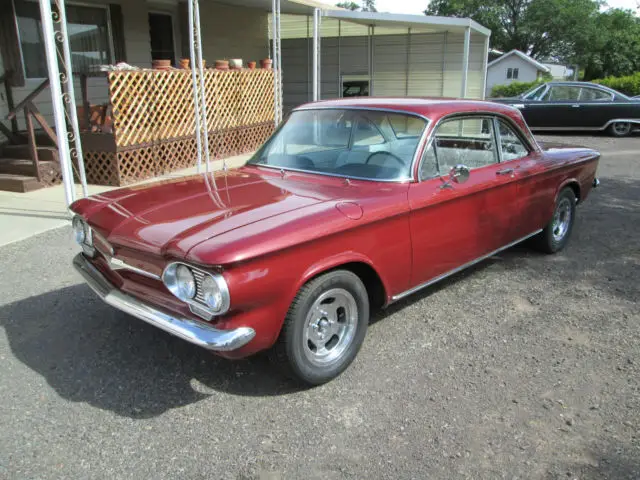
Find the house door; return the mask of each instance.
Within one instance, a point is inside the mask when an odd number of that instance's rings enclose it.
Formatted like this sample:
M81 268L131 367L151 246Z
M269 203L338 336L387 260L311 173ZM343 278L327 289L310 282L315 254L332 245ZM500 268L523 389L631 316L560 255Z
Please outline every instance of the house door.
M173 25L173 19L171 15L162 13L149 13L149 20L151 55L152 60L162 60L166 59L171 60L171 64L175 65L176 61Z

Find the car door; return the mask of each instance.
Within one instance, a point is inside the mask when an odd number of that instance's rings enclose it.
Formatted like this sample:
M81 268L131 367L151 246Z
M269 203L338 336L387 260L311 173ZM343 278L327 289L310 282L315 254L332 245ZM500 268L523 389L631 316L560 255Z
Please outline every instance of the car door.
M557 182L545 164L543 155L531 146L524 136L520 132L519 126L504 118L496 118L495 123L498 139L499 150L501 162L505 167L512 168L514 172L514 178L517 184L517 196L512 208L519 215L514 215L511 226L511 235L516 239L524 238L534 232L547 222L548 202L553 196L553 191Z
M492 116L477 117L455 117L442 122L433 133L419 168L419 182L411 184L409 189L410 221L413 266L411 284L419 285L446 274L513 241L515 232L511 228L513 219L520 214L512 207L517 201L517 165L500 164ZM455 169L459 164L467 168L468 178L464 182L464 169ZM449 177L452 169L460 175L457 179Z
M615 95L603 89L589 86L581 88L580 97L580 114L583 119L585 127L592 128L602 128L611 120L625 118L630 118L627 114L627 105L623 102L614 102Z
M529 124L532 126L542 128L571 128L584 126L585 119L581 118L579 101L580 87L569 85L551 85L538 104L539 112L539 118L536 125Z

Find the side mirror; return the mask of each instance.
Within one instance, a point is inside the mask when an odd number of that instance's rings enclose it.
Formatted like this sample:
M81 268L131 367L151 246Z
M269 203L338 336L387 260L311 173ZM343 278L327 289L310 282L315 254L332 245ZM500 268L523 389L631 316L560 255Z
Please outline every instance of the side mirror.
M470 175L470 171L468 167L462 164L458 164L453 167L450 171L449 176L450 180L455 183L463 183L468 180Z

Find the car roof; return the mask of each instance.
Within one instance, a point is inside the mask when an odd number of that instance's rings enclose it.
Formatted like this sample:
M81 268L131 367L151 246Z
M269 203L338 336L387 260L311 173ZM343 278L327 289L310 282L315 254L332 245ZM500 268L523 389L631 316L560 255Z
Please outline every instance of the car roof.
M511 116L515 109L509 105L483 101L448 98L402 97L351 97L314 102L301 105L293 110L354 108L361 109L396 111L402 113L416 114L434 120L444 115L459 113L473 113L477 112L490 113L497 113Z

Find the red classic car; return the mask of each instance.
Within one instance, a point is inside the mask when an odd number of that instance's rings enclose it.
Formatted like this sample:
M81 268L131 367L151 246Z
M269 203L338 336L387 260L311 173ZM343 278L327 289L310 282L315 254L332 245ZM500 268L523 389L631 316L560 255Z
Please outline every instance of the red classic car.
M591 149L537 144L516 108L494 103L449 100L360 98L319 102L298 107L242 168L125 188L79 200L72 205L74 233L83 250L73 262L93 290L109 304L181 338L229 358L241 358L269 348L272 359L294 377L309 384L320 384L337 376L352 362L363 342L372 309L384 307L529 237L538 248L550 253L561 250L569 239L577 208L598 182L596 175L599 153Z

